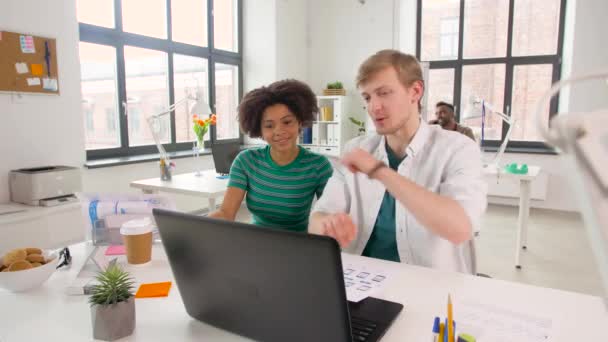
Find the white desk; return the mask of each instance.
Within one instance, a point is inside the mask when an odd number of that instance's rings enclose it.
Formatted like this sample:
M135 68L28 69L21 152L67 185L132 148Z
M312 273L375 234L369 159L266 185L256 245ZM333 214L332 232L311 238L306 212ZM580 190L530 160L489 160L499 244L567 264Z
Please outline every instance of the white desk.
M501 168L499 172L496 168L487 167L483 169L484 177L489 178L496 179L496 177L511 179L519 181L520 187L519 212L518 220L515 259L515 267L521 270L521 261L520 263L521 250L527 248L527 226L529 217L530 207L531 183L540 174L541 168L537 166L528 166L528 174L514 174L506 172Z
M604 328L608 323L608 314L602 300L596 297L478 277L377 260L372 261L395 273L395 280L376 296L405 304L404 308L381 342L430 341L433 318L439 314L445 315L447 292L451 293L455 303L454 310L456 322L459 317L460 302L473 299L481 303L494 305L503 309L551 319L551 342L592 341L608 341L608 331ZM86 245L80 244L71 247L74 263L69 271L59 270L40 288L24 293L11 293L0 290L0 341L4 342L37 340L54 341L87 341L92 339L90 308L86 296L68 296L64 294L65 288L82 264ZM246 339L192 319L185 311L177 288L174 283L167 298L136 299L136 328L134 333L124 341L246 341ZM161 246L156 244L150 265L129 268L139 282L152 282L174 280ZM345 256L344 259L359 257Z
M202 176L197 176L193 173L178 174L174 175L170 181L163 181L159 178L153 178L134 181L130 183L131 187L140 189L145 193L166 192L180 194L191 195L201 197L208 199L210 211L216 209L216 199L223 196L226 191L228 182L228 178L218 179L218 175L215 170L206 170L202 172Z

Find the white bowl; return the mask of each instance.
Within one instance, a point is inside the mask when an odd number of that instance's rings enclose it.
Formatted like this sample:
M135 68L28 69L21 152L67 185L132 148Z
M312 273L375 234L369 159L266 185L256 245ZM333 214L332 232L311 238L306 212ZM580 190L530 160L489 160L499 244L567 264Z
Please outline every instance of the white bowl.
M58 258L57 254L49 251L43 251L43 254L46 260L51 259L52 260L41 266L25 270L9 272L0 272L0 287L10 291L17 292L29 290L37 287L44 283L51 275L55 270L58 263ZM0 257L6 254L5 253L0 253Z

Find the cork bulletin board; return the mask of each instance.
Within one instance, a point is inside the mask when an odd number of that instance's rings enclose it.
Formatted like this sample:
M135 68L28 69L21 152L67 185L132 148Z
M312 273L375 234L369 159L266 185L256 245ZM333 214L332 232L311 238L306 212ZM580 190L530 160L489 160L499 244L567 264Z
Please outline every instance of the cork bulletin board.
M32 93L49 94L59 94L56 41L55 39L40 37L36 36L5 31L0 31L0 92Z

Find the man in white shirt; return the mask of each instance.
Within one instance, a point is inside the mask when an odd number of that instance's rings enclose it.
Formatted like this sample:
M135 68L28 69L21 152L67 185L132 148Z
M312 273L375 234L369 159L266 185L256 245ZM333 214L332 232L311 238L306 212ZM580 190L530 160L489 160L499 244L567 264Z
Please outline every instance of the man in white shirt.
M377 135L355 138L346 145L342 161L344 165L337 168L328 183L323 195L316 204L310 219L309 232L334 237L346 252L400 262L467 273L475 273L475 261L473 237L486 206L486 186L483 179L480 151L475 143L459 133L444 130L438 126L430 126L420 119L420 102L424 89L421 67L415 57L393 50L383 50L370 57L360 66L357 78L357 85L367 105L367 110L376 128Z

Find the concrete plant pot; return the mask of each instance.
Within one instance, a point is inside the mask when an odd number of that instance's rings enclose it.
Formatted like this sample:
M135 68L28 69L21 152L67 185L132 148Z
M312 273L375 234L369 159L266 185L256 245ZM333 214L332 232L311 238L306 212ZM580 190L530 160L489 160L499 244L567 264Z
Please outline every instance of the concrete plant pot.
M113 341L130 335L133 333L135 326L135 300L133 296L126 301L110 305L95 305L91 307L91 314L93 330L93 335L94 339L109 341Z

